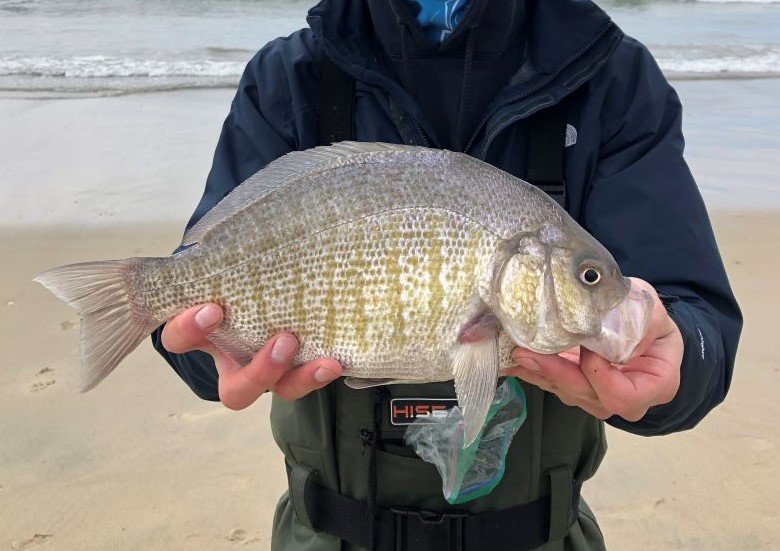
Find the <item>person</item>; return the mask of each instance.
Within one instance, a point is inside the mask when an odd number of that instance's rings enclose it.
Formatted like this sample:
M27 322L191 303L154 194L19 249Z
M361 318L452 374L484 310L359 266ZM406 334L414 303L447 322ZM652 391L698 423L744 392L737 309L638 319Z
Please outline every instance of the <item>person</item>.
M434 400L453 397L452 383L389 386L354 391L338 380L342 366L326 358L293 367L298 343L294 334L276 334L248 365L239 366L207 341L224 314L217 304L200 305L184 312L153 333L154 346L199 397L236 409L246 408L266 392L273 392L271 427L286 460L290 486L278 504L273 527L273 549L548 549L600 549L605 543L591 511L579 496L580 487L598 468L606 449L604 422L637 435L660 435L690 429L723 399L728 392L742 320L721 262L704 204L683 158L680 100L645 47L625 34L590 0L324 0L308 12L309 27L266 44L247 65L221 133L203 197L189 222L189 228L234 187L273 160L290 151L307 149L319 144L320 98L332 88L321 79L329 63L350 81L351 119L344 121L355 140L414 144L463 151L522 178L540 152L529 151L534 121L558 108L566 121L565 144L561 144L566 210L611 252L624 272L653 295L655 303L649 332L627 365L619 369L584 348L548 357L517 348L512 374L523 381L529 415L508 449L504 479L489 495L453 508L444 501L438 472L405 448L392 418L392 404L399 399Z

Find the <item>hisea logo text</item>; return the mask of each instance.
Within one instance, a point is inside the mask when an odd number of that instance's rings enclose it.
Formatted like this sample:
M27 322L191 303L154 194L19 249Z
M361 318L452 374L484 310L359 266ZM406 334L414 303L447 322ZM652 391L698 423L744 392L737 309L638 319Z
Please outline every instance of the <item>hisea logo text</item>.
M423 422L431 423L435 418L444 416L448 410L457 405L457 399L451 398L395 398L390 400L390 417L392 425L409 425L419 419Z

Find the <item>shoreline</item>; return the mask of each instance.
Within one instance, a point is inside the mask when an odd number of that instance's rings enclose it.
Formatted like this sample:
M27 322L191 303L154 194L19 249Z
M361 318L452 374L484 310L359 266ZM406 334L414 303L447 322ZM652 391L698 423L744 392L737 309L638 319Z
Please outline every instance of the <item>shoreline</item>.
M233 89L202 89L105 97L57 99L0 99L0 148L8 160L0 165L0 225L14 227L84 225L105 226L168 222L183 228L201 197L220 130L234 94ZM780 109L772 99L780 92L780 79L765 80L679 81L676 87L684 107L686 157L710 211L731 210L771 211L780 208L780 187L776 182L776 151L780 150Z
M7 87L0 86L0 100L57 100L109 98L196 91L236 90L238 83L238 78L234 82L173 84L167 85L132 88L97 88L89 90L70 89L65 88ZM683 82L752 81L780 80L780 72L775 71L769 72L750 71L740 72L721 72L703 73L680 71L670 71L663 73L670 83Z

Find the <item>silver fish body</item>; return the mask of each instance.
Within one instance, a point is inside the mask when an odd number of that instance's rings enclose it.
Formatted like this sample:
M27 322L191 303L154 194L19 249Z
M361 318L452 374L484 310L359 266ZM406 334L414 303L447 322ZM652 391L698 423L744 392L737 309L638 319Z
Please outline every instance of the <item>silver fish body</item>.
M82 313L82 365L86 389L98 383L153 329L185 309L207 301L222 305L225 316L212 341L243 365L277 331L293 331L301 341L298 363L325 356L340 360L349 385L359 387L396 382L428 382L454 379L466 423L466 445L477 435L494 392L499 371L512 365L509 353L515 345L554 354L586 341L614 356L612 360L621 362L645 330L648 308L640 308L629 315L628 343L614 350L614 338L605 339L602 320L628 300L629 286L609 253L541 191L507 173L467 155L418 147L383 144L346 143L285 155L241 184L185 235L184 244L192 246L170 257L94 263L53 269L37 278Z

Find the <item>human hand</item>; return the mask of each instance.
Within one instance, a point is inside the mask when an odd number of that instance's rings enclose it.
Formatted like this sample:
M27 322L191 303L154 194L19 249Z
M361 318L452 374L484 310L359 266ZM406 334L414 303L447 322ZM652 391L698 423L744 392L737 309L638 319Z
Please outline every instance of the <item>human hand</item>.
M682 336L677 326L669 316L653 287L643 280L631 278L638 287L649 292L654 302L651 320L647 334L637 346L630 360L624 366L616 366L590 350L578 347L560 354L549 355L539 354L526 349L516 348L511 355L517 364L506 372L556 395L566 405L579 407L601 420L617 415L631 422L637 421L645 415L650 407L671 401L678 391L680 382L680 370L684 348Z
M341 375L342 367L335 359L318 359L296 367L291 366L299 347L298 339L290 333L279 333L270 338L262 350L257 353L249 364L241 366L221 351L208 340L208 336L223 320L223 311L218 305L209 303L190 308L172 319L165 326L162 333L162 345L171 353L183 353L195 350L205 351L214 358L218 374L219 399L228 409L241 410L255 402L259 396L270 390L283 399L291 400L299 398L326 385Z

